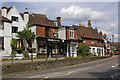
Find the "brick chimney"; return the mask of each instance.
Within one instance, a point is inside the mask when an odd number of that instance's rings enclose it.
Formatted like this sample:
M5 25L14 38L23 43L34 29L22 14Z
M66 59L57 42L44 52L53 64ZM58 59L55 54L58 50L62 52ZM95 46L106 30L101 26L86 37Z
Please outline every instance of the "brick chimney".
M92 28L91 23L90 19L89 21L88 19L88 28Z
M102 31L101 31L99 33L102 37Z
M61 26L61 17L57 17L58 25L59 26Z
M82 23L82 27L85 27L83 25Z
M81 24L78 25L81 27Z
M2 12L2 16L6 17L7 13L7 8L5 7L5 3L3 3Z
M106 32L103 36L104 39L108 38L107 37Z
M95 31L99 32L98 31L97 26L96 28L95 26Z
M24 20L26 24L28 23L29 19L29 14L26 7L25 9L24 16Z

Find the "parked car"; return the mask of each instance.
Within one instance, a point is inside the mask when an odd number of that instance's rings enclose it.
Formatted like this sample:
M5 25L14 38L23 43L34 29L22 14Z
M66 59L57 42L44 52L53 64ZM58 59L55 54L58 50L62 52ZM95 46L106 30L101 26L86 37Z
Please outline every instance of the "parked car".
M115 51L114 55L119 55L120 53L119 51Z

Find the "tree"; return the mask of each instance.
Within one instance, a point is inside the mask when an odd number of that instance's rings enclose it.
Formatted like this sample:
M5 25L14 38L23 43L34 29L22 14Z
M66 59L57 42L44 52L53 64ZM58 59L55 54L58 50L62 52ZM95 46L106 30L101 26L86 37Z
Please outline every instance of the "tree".
M87 52L89 52L90 47L87 45L83 43L78 45L78 49L79 55L81 52L81 55L85 57L86 55L87 57Z
M32 32L30 28L31 27L28 23L26 27L24 27L24 30L20 31L17 33L19 38L23 40L26 40L28 44L28 47L32 47L32 42L33 42L35 37L34 32Z

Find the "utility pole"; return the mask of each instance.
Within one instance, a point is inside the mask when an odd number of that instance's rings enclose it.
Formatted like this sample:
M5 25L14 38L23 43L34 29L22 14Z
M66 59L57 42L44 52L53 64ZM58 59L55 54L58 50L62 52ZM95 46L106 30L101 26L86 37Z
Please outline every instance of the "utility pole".
M112 51L111 56L113 55L114 45L113 47L114 43L114 35L112 35Z

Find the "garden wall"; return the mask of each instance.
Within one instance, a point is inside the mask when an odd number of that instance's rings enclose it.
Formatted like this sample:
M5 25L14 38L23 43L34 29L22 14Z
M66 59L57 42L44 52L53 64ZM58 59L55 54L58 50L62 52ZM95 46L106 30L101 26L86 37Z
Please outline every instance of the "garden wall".
M12 64L3 65L2 68L3 75L15 73L23 72L38 71L43 71L47 70L54 69L62 67L65 67L78 64L89 62L102 59L107 57L85 57L87 58L82 58L68 59L58 60L50 61L36 62L22 63L18 63L20 64L16 63L11 65Z

